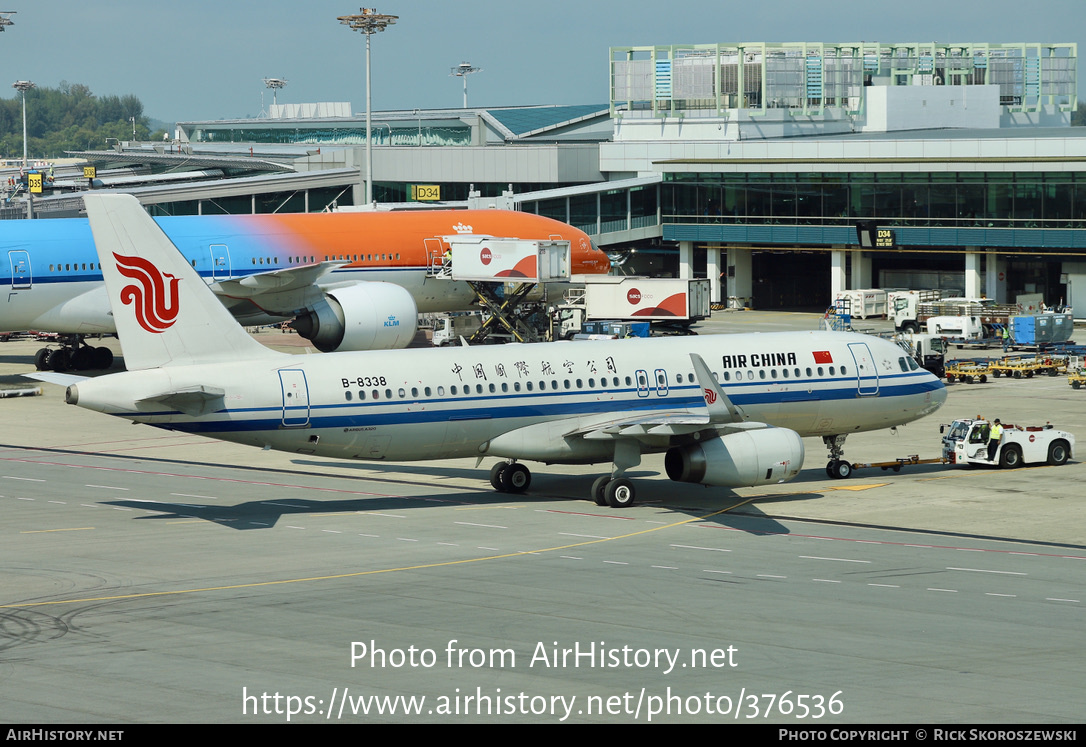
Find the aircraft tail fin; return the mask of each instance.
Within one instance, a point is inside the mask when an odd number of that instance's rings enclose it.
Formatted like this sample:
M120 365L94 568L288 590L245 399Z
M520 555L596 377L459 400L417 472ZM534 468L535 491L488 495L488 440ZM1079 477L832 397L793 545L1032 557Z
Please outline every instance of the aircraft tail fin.
M127 369L138 370L165 366L240 360L278 355L252 339L214 295L205 282L133 196L125 194L86 194L84 199Z

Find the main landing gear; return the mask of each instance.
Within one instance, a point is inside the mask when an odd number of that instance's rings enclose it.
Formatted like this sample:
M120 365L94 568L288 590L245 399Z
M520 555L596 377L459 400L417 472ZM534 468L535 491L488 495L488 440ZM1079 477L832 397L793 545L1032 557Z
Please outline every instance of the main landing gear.
M640 443L632 439L622 439L615 442L614 462L611 474L599 477L592 483L591 496L598 506L609 506L613 508L625 508L633 505L636 497L635 487L631 480L623 476L625 471L640 464ZM501 461L492 467L490 473L490 481L495 490L502 493L523 494L531 484L531 471L523 464L513 461Z
M38 371L52 371L61 372L73 370L79 371L97 369L107 369L113 364L114 355L108 347L93 347L87 344L82 335L68 335L61 338L60 342L64 346L59 349L40 348L35 355L35 366Z
M847 435L834 435L832 436L823 436L824 443L830 452L830 459L826 469L827 474L830 478L837 479L844 479L850 477L852 470L852 465L847 460L843 459L843 446Z

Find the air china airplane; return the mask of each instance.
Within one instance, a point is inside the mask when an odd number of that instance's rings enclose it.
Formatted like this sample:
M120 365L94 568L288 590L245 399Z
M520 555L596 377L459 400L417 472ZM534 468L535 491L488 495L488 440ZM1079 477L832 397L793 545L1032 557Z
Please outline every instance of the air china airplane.
M132 197L96 194L85 199L128 371L75 382L67 389L66 402L141 423L295 453L365 460L399 461L492 456L500 459L489 474L496 490L518 494L528 489L532 476L521 460L571 464L612 462L612 470L595 481L590 492L597 504L624 507L634 503L635 486L623 473L639 464L643 453L665 452L666 473L673 480L728 487L776 483L796 477L804 461L804 436L822 436L830 451L829 474L847 478L851 466L841 458L846 434L902 425L935 411L947 398L943 385L888 341L858 334L825 332L771 333L339 353L321 356L293 356L269 350L250 338L215 299L203 280Z
M426 211L161 217L155 221L222 302L243 325L269 324L297 317L295 328L321 351L404 348L415 335L417 312L470 309L474 295L466 283L428 277L427 270L444 252L441 236L468 233L534 240L559 239L570 241L572 274L607 273L610 262L582 231L548 218L521 212L497 210ZM38 351L38 369L107 368L113 360L109 349L85 346L82 336L116 332L87 219L52 219L4 222L0 236L0 284L0 331L39 330L73 336L64 349Z

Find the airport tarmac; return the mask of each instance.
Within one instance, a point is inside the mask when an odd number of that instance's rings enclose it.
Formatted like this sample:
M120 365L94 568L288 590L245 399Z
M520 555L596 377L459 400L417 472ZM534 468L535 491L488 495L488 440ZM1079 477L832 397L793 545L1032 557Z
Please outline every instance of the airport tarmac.
M1005 470L918 466L896 473L862 469L845 481L825 476L826 450L819 439L807 439L805 470L789 484L732 491L668 482L660 456L648 456L631 476L639 482L638 505L625 511L598 507L586 498L590 482L607 467L533 466L533 484L526 497L495 495L486 476L491 460L368 464L268 452L130 424L63 404L63 387L43 383L41 396L0 399L0 684L0 719L7 723L562 722L735 722L830 726L851 723L1079 723L1085 678L1081 648L1086 604L1086 516L1081 453L1066 466ZM1086 392L1073 390L1062 377L949 384L948 402L936 415L896 430L850 436L844 454L853 463L939 454L939 423L979 414L1021 424L1051 423L1081 436L1086 433ZM817 315L779 312L722 312L698 328L702 334L815 329ZM37 342L0 342L0 385L32 369ZM261 341L303 352L295 337L271 332Z

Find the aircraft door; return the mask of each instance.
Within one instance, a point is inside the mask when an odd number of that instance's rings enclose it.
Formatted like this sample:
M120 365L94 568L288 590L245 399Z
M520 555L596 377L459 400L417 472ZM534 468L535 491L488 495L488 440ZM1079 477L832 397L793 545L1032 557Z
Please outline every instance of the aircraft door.
M668 383L666 371L662 369L656 369L654 373L656 381L656 394L660 397L666 397L668 394Z
M848 347L856 366L858 394L862 396L868 396L877 395L879 390L879 383L878 374L871 351L865 342L849 343Z
M32 272L30 259L28 251L24 250L11 250L9 253L9 259L11 267L12 290L29 289L32 287Z
M281 427L301 427L309 425L310 407L307 384L304 371L296 369L281 369L279 373L282 392L283 409Z
M208 248L210 249L211 269L211 277L213 281L225 280L231 278L231 266L228 246L224 244L213 244Z

